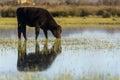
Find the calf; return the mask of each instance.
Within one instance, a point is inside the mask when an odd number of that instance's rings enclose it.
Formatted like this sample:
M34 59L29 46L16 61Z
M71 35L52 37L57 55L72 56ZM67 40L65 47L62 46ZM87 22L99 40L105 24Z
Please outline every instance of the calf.
M55 20L54 20L52 16L47 10L42 8L28 7L22 7L18 8L16 12L17 16L18 26L18 38L21 39L21 34L22 32L25 39L26 40L27 40L26 35L26 25L30 26L31 27L35 27L35 32L36 36L35 39L39 38L38 37L40 28L42 29L44 33L46 38L48 38L47 31L50 30L54 36L54 37L59 38L61 38L61 33L62 29L60 25L57 24Z

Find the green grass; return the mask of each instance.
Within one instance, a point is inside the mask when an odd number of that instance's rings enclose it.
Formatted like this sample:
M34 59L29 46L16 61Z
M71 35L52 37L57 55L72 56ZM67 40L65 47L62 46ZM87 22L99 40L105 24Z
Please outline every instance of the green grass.
M119 17L115 18L110 17L112 18L108 18L94 17L83 17L85 18L77 17L62 17L60 18L55 18L55 19L59 25L60 24L62 27L63 28L89 28L93 27L97 28L97 27L112 28L120 28L120 25L119 27L120 23L120 18ZM0 28L17 28L17 19L15 18L0 18Z
M85 28L88 27L86 28L95 27L108 27L113 28L115 26L119 26L120 24L120 18L100 18L96 17L98 18L94 17L87 17L85 18L75 17L73 18L56 18L57 22L61 24L59 25L61 25L65 28L73 27L71 28L76 27Z
M0 28L16 28L17 26L17 19L15 18L0 18Z

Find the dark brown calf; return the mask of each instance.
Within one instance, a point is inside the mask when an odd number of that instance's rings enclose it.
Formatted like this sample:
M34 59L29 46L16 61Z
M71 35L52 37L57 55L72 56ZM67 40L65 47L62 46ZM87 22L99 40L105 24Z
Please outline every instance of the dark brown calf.
M28 7L22 7L18 8L16 12L17 14L18 28L18 38L21 39L21 34L22 32L24 37L27 41L26 34L26 25L30 26L31 27L35 27L36 40L39 34L39 30L40 28L42 29L44 33L46 38L48 38L47 33L47 32L49 29L56 38L61 38L61 33L62 29L60 25L57 24L55 20L54 20L52 16L47 10L42 8Z

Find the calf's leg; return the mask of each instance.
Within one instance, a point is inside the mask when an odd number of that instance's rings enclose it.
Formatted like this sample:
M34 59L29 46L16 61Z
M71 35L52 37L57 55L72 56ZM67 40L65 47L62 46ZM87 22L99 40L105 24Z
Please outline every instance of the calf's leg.
M18 23L18 38L21 39L21 34L22 32L25 39L26 40L27 40L26 35L26 24Z
M35 39L37 40L39 33L40 29L39 25L38 27L35 27L35 32L36 36Z
M18 38L21 39L22 28L20 23L18 23Z
M22 31L24 39L27 40L26 33L26 25L24 23Z
M47 39L48 39L47 30L43 30L44 34L46 38Z

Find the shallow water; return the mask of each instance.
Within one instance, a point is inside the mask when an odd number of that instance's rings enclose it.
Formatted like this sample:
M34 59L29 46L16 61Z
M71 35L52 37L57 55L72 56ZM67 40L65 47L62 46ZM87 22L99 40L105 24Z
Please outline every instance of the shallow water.
M54 39L50 32L49 37L49 38L55 40L46 41L43 40L44 36L41 31L38 42L34 42L34 29L28 30L27 33L28 37L28 41L26 42L23 41L21 42L16 41L17 37L17 31L13 29L14 30L10 29L8 34L8 30L1 30L1 40L3 40L4 41L0 41L0 75L3 76L10 75L12 76L17 74L22 75L27 73L28 72L33 75L37 75L42 77L44 78L48 77L51 79L57 76L65 74L70 74L74 79L78 79L83 76L87 75L91 76L98 75L104 75L104 77L109 75L114 77L115 76L120 77L120 34L119 30L115 30L113 33L109 33L109 31L105 29L83 29L85 30L77 29L69 29L63 30L62 35L62 39L61 41L57 40ZM11 41L8 40L10 39Z

